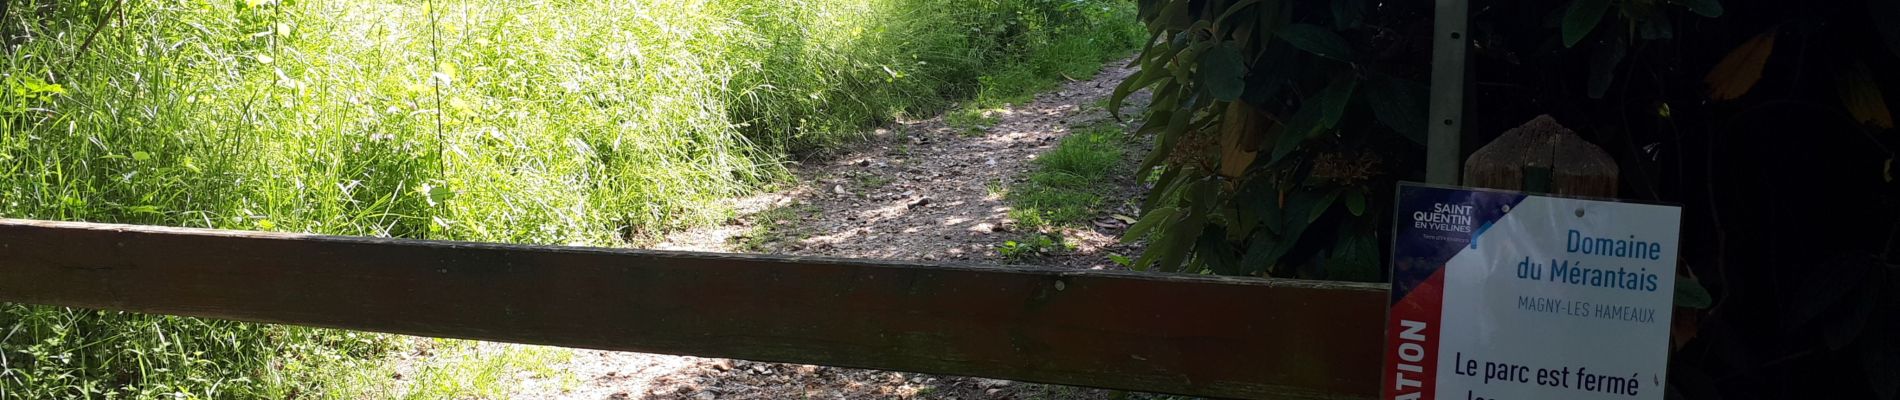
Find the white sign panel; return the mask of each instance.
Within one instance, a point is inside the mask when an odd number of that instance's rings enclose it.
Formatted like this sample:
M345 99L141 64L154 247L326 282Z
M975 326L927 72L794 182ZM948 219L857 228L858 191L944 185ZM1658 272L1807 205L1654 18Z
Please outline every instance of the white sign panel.
M1512 192L1402 184L1398 195L1392 269L1392 303L1387 326L1384 399L1663 399L1680 220L1679 207L1530 195Z

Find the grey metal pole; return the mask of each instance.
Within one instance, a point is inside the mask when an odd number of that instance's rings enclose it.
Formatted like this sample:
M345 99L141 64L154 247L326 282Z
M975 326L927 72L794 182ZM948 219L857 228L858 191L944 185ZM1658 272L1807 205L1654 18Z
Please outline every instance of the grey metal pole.
M1464 101L1466 53L1470 39L1466 35L1468 12L1468 0L1436 0L1434 23L1435 39L1432 46L1433 50L1428 116L1427 161L1427 182L1437 184L1458 185L1460 171L1460 139L1463 123L1462 117Z

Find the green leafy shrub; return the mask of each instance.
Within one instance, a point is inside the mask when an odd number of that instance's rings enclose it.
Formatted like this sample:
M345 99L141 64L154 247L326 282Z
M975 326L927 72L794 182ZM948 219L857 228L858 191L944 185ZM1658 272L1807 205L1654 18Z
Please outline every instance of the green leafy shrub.
M1464 154L1537 116L1549 115L1616 159L1620 198L1684 205L1683 234L1668 384L1654 389L1681 398L1807 397L1892 399L1900 395L1900 278L1900 184L1892 174L1900 143L1887 93L1900 93L1893 71L1900 62L1900 2L1570 0L1559 2L1472 2L1468 30L1441 37L1433 32L1433 3L1347 0L1156 0L1143 2L1140 14L1156 38L1139 59L1141 71L1117 90L1118 98L1145 87L1155 94L1141 131L1158 135L1158 146L1142 170L1161 174L1128 238L1150 243L1132 267L1197 273L1375 281L1381 279L1394 180L1423 180L1422 137L1427 125L1459 127ZM1469 44L1465 98L1465 113L1456 120L1426 119L1424 94L1432 46Z
M1162 0L1144 2L1140 14L1154 39L1137 59L1142 69L1117 88L1108 108L1117 110L1122 98L1144 87L1155 92L1139 131L1156 135L1158 144L1139 169L1160 174L1144 205L1144 220L1128 232L1127 240L1149 239L1150 245L1132 266L1184 272L1371 281L1381 277L1380 236L1389 229L1390 203L1367 200L1390 198L1396 180L1423 180L1422 153L1426 127L1426 80L1430 66L1431 3L1380 3L1355 0L1226 0L1208 1ZM1626 6L1630 30L1687 9ZM1599 23L1592 18L1588 22L1566 21L1561 36L1572 46ZM1635 38L1617 30L1603 47L1617 52ZM1591 80L1591 88L1602 89L1608 68ZM1609 1L1578 1L1587 6Z

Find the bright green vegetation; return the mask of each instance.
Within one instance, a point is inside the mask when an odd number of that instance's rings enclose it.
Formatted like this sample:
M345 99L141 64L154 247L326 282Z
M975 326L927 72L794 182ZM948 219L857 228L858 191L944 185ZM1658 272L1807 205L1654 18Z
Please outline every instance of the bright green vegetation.
M1036 230L1044 228L1081 223L1094 216L1108 189L1113 187L1109 180L1117 171L1125 170L1123 156L1128 137L1113 124L1101 124L1078 129L1061 140L1057 147L1043 154L1033 161L1035 168L1026 182L1008 188L1005 195L1013 207L1009 214L1024 230Z
M794 203L787 205L772 207L753 214L746 217L752 226L744 234L732 237L731 242L738 250L746 252L771 252L774 245L804 239L812 233L812 229L799 223L805 218L813 216L820 212L818 207L809 203Z
M109 393L121 398L271 398L369 399L374 398L431 399L498 398L511 387L509 379L522 372L543 376L558 376L553 367L566 360L567 352L552 348L521 346L486 352L476 352L475 342L443 339L408 339L398 336L327 329L298 328L224 321L46 307L6 306L6 368L0 371L0 388L9 399L103 398ZM401 386L394 380L399 368L384 357L426 351L433 356L415 364Z
M1067 241L1058 233L1031 232L1017 240L1007 240L997 246L998 253L1005 259L1011 261L1022 261L1029 260L1061 251L1074 251L1075 245Z
M1055 148L1033 160L1034 168L1025 182L1001 190L1002 195L1013 205L1008 215L1024 233L1017 238L1000 243L997 249L1000 256L1012 261L1021 261L1073 249L1074 245L1062 236L1062 229L1079 226L1098 214L1110 189L1115 186L1110 180L1116 174L1130 169L1123 158L1130 139L1116 124L1103 123L1079 128L1061 140Z
M353 373L345 385L338 385L343 391L323 394L325 398L344 399L396 398L415 400L486 398L508 398L516 374L525 373L543 377L560 376L558 388L571 389L580 383L577 378L556 369L559 364L568 360L572 354L563 349L533 346L513 346L485 349L469 341L438 339L429 339L425 346L432 352L431 363L417 365L406 378L414 382L398 387L388 380L394 372L387 368Z
M962 136L980 136L1001 119L992 113L993 109L988 109L977 107L966 107L947 112L943 117L944 122L949 126L957 130Z
M878 174L865 172L852 175L851 179L855 187L855 190L874 190L882 188L893 182L894 178Z
M904 115L932 115L958 105L1015 102L1068 76L1085 76L1105 60L1125 55L1145 36L1133 22L1133 3L1114 0L508 1L9 1L0 21L8 50L0 52L0 216L393 237L609 246L727 217L713 202L784 180L783 157L849 143L870 127ZM0 392L11 398L321 398L384 397L373 374L401 344L386 335L0 304ZM463 372L436 374L452 381L400 396L481 397L481 370L520 367L504 364L458 366Z

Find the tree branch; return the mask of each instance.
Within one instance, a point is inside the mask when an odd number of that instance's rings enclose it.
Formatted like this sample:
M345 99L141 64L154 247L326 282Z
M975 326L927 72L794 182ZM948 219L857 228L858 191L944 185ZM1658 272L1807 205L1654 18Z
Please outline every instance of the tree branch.
M82 57L98 36L109 23L112 16L120 11L125 3L125 0L120 0L113 3L113 5L101 14L96 19L98 23L94 30L91 31L76 51L71 62L69 62L68 69Z

